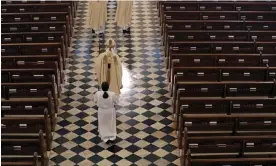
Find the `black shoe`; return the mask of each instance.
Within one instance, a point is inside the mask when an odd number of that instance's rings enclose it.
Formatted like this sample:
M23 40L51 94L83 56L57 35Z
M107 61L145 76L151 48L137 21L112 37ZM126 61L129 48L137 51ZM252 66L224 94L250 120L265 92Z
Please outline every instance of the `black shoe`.
M113 144L115 143L115 140L110 140L110 143Z
M111 142L110 140L109 140L105 143L109 145Z
M92 31L93 35L95 32L95 30L93 28Z

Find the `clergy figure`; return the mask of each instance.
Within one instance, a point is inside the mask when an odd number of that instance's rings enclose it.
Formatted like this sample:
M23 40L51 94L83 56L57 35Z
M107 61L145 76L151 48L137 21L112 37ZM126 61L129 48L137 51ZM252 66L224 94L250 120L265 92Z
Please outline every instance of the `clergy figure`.
M92 32L101 33L105 32L104 31L105 21L106 23L107 17L107 0L99 0L95 1L89 1L89 27L92 28Z
M117 9L116 13L115 20L116 21L118 26L122 28L124 32L129 31L130 31L130 25L132 16L132 12L133 2L132 0L124 1L118 0L117 3Z
M95 103L98 107L98 127L99 135L102 140L108 144L113 143L116 138L117 133L116 126L116 113L115 106L118 102L118 96L113 92L109 91L109 85L107 82L103 82L101 86L102 90L95 93L94 98Z
M115 42L113 39L108 39L106 42L106 44L107 48L105 52L100 54L97 58L95 62L95 67L99 86L104 82L108 82L109 86L109 90L116 93L118 95L120 94L120 90L122 87L122 65L119 56L115 53L114 48L116 43Z

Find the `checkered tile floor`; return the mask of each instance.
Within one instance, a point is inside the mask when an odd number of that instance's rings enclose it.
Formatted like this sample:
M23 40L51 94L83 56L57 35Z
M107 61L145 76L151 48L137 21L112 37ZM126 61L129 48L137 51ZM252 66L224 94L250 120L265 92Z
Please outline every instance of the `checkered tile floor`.
M98 137L97 126L97 112L96 107L93 101L93 95L97 90L97 84L95 80L95 72L93 68L93 61L99 52L99 38L91 33L91 29L87 27L88 2L80 1L76 21L75 34L72 43L69 69L67 71L67 82L64 87L64 91L61 102L52 150L50 153L50 165L69 166L77 165L84 166L89 166L93 165L104 166L114 165L123 166L144 166L151 165L167 166L179 165L179 152L176 146L176 137L175 132L172 127L173 123L170 105L171 104L166 77L165 67L161 42L160 31L156 6L156 2L134 2L133 16L130 35L124 35L121 29L116 27L114 20L116 8L116 2L109 2L108 7L108 19L105 31L105 38L113 37L117 43L118 54L123 62L123 87L121 97L117 111L117 127L118 137L114 146L107 145Z

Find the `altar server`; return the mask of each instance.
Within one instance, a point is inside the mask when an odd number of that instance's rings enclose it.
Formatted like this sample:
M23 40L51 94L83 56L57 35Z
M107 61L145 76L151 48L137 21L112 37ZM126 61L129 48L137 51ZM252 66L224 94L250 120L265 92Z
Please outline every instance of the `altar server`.
M115 106L118 102L118 96L113 92L109 91L109 85L107 82L103 82L101 86L101 91L96 92L94 96L94 100L96 104L98 107L98 129L100 138L106 143L109 144L109 143L113 143L116 138L117 134L116 125L116 113Z

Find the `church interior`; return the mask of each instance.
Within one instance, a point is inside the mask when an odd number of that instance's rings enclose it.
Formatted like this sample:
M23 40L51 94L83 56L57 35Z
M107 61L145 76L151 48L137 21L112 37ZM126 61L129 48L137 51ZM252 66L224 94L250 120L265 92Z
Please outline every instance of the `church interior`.
M276 5L276 1L226 1L222 0L210 1L165 1L133 0L126 8L121 0L105 0L102 6L95 6L100 1L61 1L1 0L1 166L167 166L276 166ZM119 101L115 106L117 135L113 144L107 144L99 137L98 106L93 100L95 93L100 90L101 79L97 67L96 59L108 49L112 49L118 58L114 61L122 68L114 68L114 72L120 70L121 75L115 81L121 81L114 91L119 94ZM107 80L113 92L114 73L110 70ZM123 14L117 15L119 3ZM123 16L129 18L121 20Z

